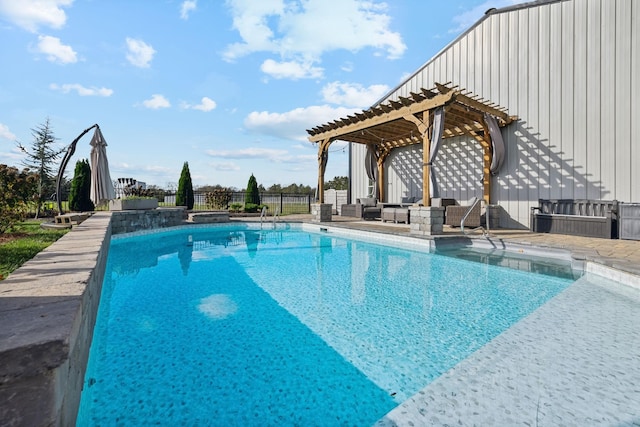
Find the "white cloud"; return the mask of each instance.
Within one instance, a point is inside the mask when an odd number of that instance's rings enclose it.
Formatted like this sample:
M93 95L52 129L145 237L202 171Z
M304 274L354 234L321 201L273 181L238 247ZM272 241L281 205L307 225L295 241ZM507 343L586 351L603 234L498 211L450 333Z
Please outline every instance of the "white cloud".
M148 68L156 52L152 46L139 39L126 38L126 42L128 50L126 57L129 62L133 65L140 68Z
M58 85L53 82L50 86L50 89L59 91L63 93L68 93L72 91L76 91L80 96L95 96L108 97L112 95L114 90L106 88L91 87L89 88L83 86L79 84L66 84Z
M31 32L37 32L39 26L45 26L56 29L62 28L66 22L66 16L65 11L61 8L69 6L73 3L73 0L0 0L0 15L4 16L11 22Z
M59 38L39 35L38 38L38 44L37 46L38 52L45 54L50 62L55 62L64 64L77 62L77 54L70 46L62 44Z
M453 17L452 20L456 26L448 31L450 33L459 33L466 30L481 18L488 9L495 8L500 8L520 3L523 1L521 0L489 0L471 9L466 10L460 14Z
M304 108L299 108L283 113L273 113L265 111L261 112L252 112L245 118L244 123L245 127L254 132L273 136L279 138L284 138L299 141L307 141L308 134L304 131L314 127L353 113L356 109L340 107L337 108L326 105L321 106L312 106Z
M241 0L228 0L233 18L233 27L238 31L242 41L227 46L223 57L230 61L255 52L269 52L277 55L282 59L281 64L292 63L305 64L311 70L311 64L318 63L325 52L342 49L352 51L368 48L372 48L386 53L388 58L393 59L402 56L406 49L400 34L390 29L390 17L385 13L388 5L367 0L343 0L339 2L329 2L325 0L309 0L304 2L286 3L277 0L256 2ZM275 61L266 65L276 65Z
M195 0L185 0L181 5L181 9L180 13L181 19L186 20L189 18L189 13L195 10L196 10L197 5L197 1Z
M193 109L194 109L206 112L210 111L216 108L216 102L211 99L207 97L203 97L200 104L194 106Z
M279 149L259 148L251 147L247 148L234 150L208 150L206 153L211 156L217 158L233 159L237 160L256 159L263 160L275 163L295 163L311 161L317 161L317 156L315 153L306 155L291 155L288 150Z
M344 83L336 81L325 85L322 90L323 99L327 102L340 105L355 107L366 108L372 105L389 91L389 87L385 85L372 85L368 87L364 87L360 84L348 83Z
M261 71L277 79L286 78L296 80L304 78L320 78L323 74L323 69L318 67L313 67L311 63L308 62L304 63L292 61L277 62L271 59L266 59L261 66Z
M14 141L18 140L17 139L16 135L11 132L7 126L1 123L0 124L0 138L9 140Z
M354 64L352 62L348 61L349 62L346 62L340 66L340 69L346 72L352 72L354 68Z
M169 108L171 105L168 99L166 99L163 95L159 94L153 94L151 98L142 102L143 106L150 109L154 109Z
M239 171L240 167L236 164L232 162L222 162L218 163L214 163L210 165L216 170L225 172L232 171Z

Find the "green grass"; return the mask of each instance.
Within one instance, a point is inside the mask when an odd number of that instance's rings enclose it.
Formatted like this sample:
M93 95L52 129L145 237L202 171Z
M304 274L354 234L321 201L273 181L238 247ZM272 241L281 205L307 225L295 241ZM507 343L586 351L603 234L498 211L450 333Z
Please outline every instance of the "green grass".
M0 280L4 279L12 272L18 268L27 261L34 257L38 253L53 243L69 231L68 229L58 230L45 230L40 228L41 221L27 221L19 223L10 231L0 236Z

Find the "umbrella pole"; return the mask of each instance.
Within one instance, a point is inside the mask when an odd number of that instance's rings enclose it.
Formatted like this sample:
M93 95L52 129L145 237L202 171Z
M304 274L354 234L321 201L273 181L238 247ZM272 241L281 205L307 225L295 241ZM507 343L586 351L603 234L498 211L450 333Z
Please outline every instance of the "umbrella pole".
M56 182L56 198L58 207L59 215L65 214L62 209L61 192L61 184L65 169L70 159L74 153L76 148L77 142L87 133L94 128L99 128L98 124L95 124L84 130L77 138L75 138L69 146L61 163L60 169L59 169Z

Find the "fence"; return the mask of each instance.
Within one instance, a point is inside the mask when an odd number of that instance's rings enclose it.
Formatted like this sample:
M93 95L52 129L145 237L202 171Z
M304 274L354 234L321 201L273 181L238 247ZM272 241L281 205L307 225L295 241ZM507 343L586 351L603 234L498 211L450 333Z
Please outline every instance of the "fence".
M280 193L262 192L260 196L261 205L268 206L268 215L273 215L277 210L281 215L298 214L309 214L311 211L311 204L315 202L315 196L312 194L300 194ZM325 190L325 203L331 203L333 206L333 213L339 213L340 206L346 202L346 190ZM207 206L206 199L207 192L194 192L194 206L193 210L208 210L215 209L211 206ZM245 196L245 192L232 192L229 204L225 208L231 208L233 205L244 206ZM175 193L164 192L164 196L158 196L160 206L175 207ZM52 216L57 214L57 205L51 201L47 201L40 216ZM35 206L30 204L28 216L33 216L35 213ZM68 209L68 203L65 199L63 202L63 208L67 213Z
M298 214L306 214L311 212L311 205L314 201L314 196L310 194L268 193L270 192L264 192L260 194L260 204L268 207L267 212L272 216L277 210L281 215ZM214 208L206 205L206 192L194 192L194 205L193 210L210 210ZM245 196L245 192L233 192L227 208L231 208L235 205L240 206L244 206ZM165 194L164 199L160 203L161 206L175 206L175 193L173 194Z

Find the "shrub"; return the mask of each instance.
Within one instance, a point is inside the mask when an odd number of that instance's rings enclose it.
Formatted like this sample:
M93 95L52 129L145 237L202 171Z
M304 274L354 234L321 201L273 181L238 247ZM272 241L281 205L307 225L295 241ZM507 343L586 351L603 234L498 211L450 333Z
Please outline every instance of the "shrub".
M247 210L246 205L250 204L259 205L260 203L260 196L257 181L253 174L249 178L245 195L245 211Z
M0 234L5 232L18 222L24 220L26 216L28 204L37 194L39 179L38 175L31 172L26 168L21 171L14 167L10 167L0 163Z
M194 203L194 195L192 182L190 173L188 165L188 162L185 162L182 169L178 185L178 189L176 195L176 206L186 206L188 210L193 209Z
M260 205L252 203L245 203L244 207L244 211L248 213L254 213L259 211L260 207Z
M226 188L218 188L220 189L215 189L209 192L205 193L205 203L208 209L227 209L232 198L232 191Z
M91 168L87 159L77 161L75 168L74 177L71 184L71 188L69 196L69 208L73 211L92 211L96 208L90 198L91 184Z

